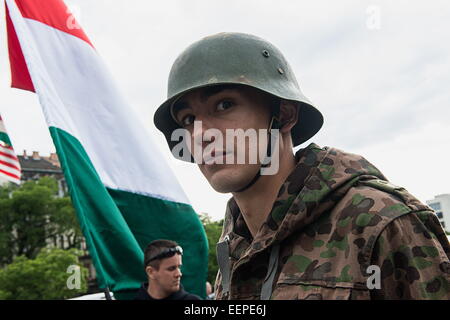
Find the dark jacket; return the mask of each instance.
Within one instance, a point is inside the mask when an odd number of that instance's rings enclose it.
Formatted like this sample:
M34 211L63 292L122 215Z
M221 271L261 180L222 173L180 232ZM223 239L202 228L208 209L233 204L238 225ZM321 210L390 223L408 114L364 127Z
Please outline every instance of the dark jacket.
M155 299L148 294L148 283L143 283L140 288L134 300L153 300L157 301L168 300L201 300L201 298L196 295L186 292L180 284L180 290L174 293L163 299Z

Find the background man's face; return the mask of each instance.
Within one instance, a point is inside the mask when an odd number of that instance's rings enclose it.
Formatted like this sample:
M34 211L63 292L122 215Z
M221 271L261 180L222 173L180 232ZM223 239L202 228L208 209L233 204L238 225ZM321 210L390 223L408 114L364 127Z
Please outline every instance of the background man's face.
M245 150L245 164L236 164L238 145L238 140L234 139L234 150L227 150L226 129L255 129L257 133L259 129L268 129L271 118L269 100L265 94L256 89L244 86L234 86L230 87L217 86L198 89L187 94L178 101L175 108L174 116L181 125L191 133L191 146L199 142L198 135L203 136L203 151L212 142L205 133L206 130L214 128L220 131L223 137L223 149L214 151L216 156L227 152L234 154L235 164L225 164L225 157L222 164L213 163L205 164L199 164L199 168L210 184L216 191L224 193L235 191L245 186L256 174L260 167L259 162L251 164L249 160L249 151L257 152L257 144L249 145L249 139L245 139L245 146L239 146ZM195 130L193 120L202 122L202 126Z
M164 293L169 294L176 292L180 289L180 282L182 274L181 272L182 260L182 256L179 254L175 254L174 256L160 260L160 265L158 270L155 269L153 275L154 277L151 281L159 287Z

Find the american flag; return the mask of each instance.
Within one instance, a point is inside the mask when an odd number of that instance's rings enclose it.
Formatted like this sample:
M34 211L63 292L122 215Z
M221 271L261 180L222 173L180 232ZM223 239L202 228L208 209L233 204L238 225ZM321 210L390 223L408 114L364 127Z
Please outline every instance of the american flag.
M14 183L20 184L21 170L19 160L16 155L13 148L2 119L0 115L0 176L5 179Z

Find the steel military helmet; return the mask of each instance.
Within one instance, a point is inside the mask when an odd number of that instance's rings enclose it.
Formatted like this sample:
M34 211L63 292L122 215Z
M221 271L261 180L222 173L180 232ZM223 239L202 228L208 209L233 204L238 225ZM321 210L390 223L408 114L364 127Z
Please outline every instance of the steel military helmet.
M195 89L216 85L236 84L248 86L258 89L282 99L295 101L299 103L298 121L291 131L293 145L296 146L308 140L319 131L323 123L323 116L302 93L292 69L282 54L275 46L261 38L252 35L241 33L219 33L202 39L192 44L179 55L173 65L169 74L167 99L157 110L154 116L154 122L156 126L165 136L171 151L180 141L171 141L172 132L180 127L171 115L171 107L181 96ZM181 155L173 155L181 160Z

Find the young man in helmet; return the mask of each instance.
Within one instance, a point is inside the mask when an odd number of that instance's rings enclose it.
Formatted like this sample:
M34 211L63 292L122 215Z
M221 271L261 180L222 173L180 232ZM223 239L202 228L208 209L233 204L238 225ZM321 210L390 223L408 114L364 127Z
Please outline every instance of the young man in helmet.
M312 143L293 154L293 148L311 138L323 125L322 115L301 92L292 70L280 51L267 41L251 35L236 33L221 33L203 39L191 45L175 61L169 76L168 99L158 109L154 116L155 126L164 133L174 156L180 159L197 163L202 173L215 190L232 194L227 207L222 235L217 247L219 267L215 291L217 299L450 299L450 244L433 211L402 188L392 185L378 169L362 157ZM259 132L255 139L247 139L247 132ZM250 155L256 150L259 156L255 162ZM236 161L244 150L243 161ZM236 135L227 135L231 129Z
M139 290L135 300L202 300L197 296L189 293L184 290L181 284L181 279L182 275L181 271L183 250L176 242L168 240L160 239L151 242L147 247L144 253L144 267L148 278L148 282L143 284Z

